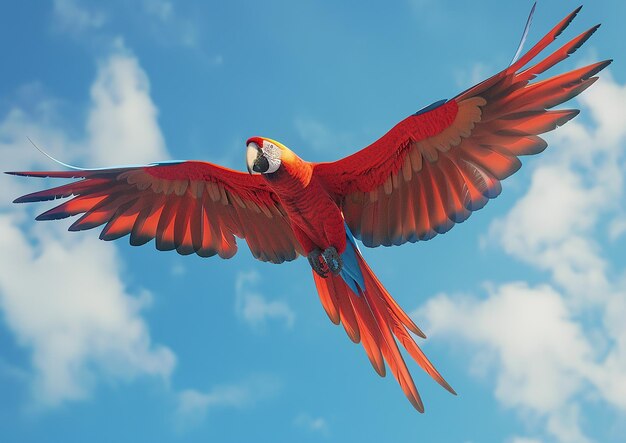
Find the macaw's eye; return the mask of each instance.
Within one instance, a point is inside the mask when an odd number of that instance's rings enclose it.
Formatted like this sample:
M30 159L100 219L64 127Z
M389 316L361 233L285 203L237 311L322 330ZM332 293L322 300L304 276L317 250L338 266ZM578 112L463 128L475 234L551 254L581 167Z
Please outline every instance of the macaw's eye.
M263 155L261 151L259 151L259 154L255 160L252 167L253 171L260 173L265 173L269 171L270 165L268 161Z

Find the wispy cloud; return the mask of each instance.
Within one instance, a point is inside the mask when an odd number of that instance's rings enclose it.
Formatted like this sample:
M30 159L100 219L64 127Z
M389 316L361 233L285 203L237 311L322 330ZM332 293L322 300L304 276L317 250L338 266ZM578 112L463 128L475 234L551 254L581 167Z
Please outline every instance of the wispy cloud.
M493 67L485 63L477 62L467 69L459 69L455 74L455 76L457 87L463 90L479 83L497 72Z
M179 277L180 277L186 274L186 267L181 263L177 261L173 266L172 266L170 271L172 276Z
M589 408L589 392L623 414L626 410L626 331L623 320L626 315L626 287L618 275L624 272L623 264L612 263L605 251L607 237L598 233L608 232L611 222L624 212L624 155L626 151L626 85L619 85L607 74L579 99L591 118L591 124L576 119L552 135L552 146L532 173L530 187L506 215L493 223L484 242L502 247L508 254L550 275L549 281L533 285L523 282L488 285L487 297L438 295L415 313L429 321L432 334L472 344L474 371L495 375L495 396L503 405L540 419L549 435L561 442L590 442L581 420L582 411Z
M153 42L165 48L183 48L190 51L196 60L211 67L223 65L224 57L213 49L207 50L204 30L207 21L200 22L197 16L184 10L183 3L166 0L141 0L130 2L100 2L96 8L92 3L81 0L53 0L53 25L55 29L80 38L80 42L99 48L113 40L119 29L129 19Z
M144 375L167 380L174 369L176 359L171 349L153 342L141 312L150 306L151 295L144 292L130 293L121 277L120 259L114 247L93 237L68 234L62 224L33 223L25 206L7 206L11 199L31 189L34 183L3 175L0 197L0 307L8 329L14 336L17 343L31 352L31 366L26 372L36 406L54 406L67 401L87 398L102 380L130 380ZM41 167L51 168L50 162L34 150L24 138L29 135L39 141L57 156L69 162L79 159L78 146L83 147L82 161L101 166L112 162L135 161L166 155L144 75L135 57L119 49L100 63L98 77L94 83L90 118L84 138L75 138L68 135L75 132L68 128L65 132L58 124L56 100L44 98L29 111L14 106L0 123L0 152L5 168L22 169ZM117 135L116 144L106 144L111 136L94 127L96 121ZM120 121L120 114L129 109L133 111L132 128ZM126 151L116 151L113 146L126 146ZM140 151L131 151L130 146L139 146Z
M202 50L202 27L197 24L193 17L181 13L177 8L174 2L167 0L143 0L141 3L144 15L149 21L149 27L153 32L156 39L167 45L174 45L196 50ZM214 58L215 64L221 64L221 55ZM210 61L208 56L206 61Z
M306 145L321 153L335 153L342 150L354 149L355 145L354 137L347 133L334 131L321 121L311 117L297 117L294 122L295 127L298 134Z
M295 418L293 423L296 426L311 432L318 433L324 436L329 436L329 428L328 423L326 419L322 417L314 417L307 413L299 413Z
M286 302L277 300L268 301L256 288L261 280L259 272L254 271L241 272L237 275L236 282L236 300L235 309L238 316L252 327L257 329L265 326L269 320L279 320L283 321L286 327L291 328L295 321L295 313Z
M171 20L174 14L174 6L172 2L167 0L144 0L142 4L144 9L146 13L152 15L162 21L166 21Z
M204 420L211 411L219 409L242 409L255 406L259 402L264 401L278 394L282 385L277 378L270 376L254 376L240 382L232 384L218 385L206 391L201 391L193 389L184 390L178 394L178 403L176 417L179 426L183 429L197 425Z
M106 22L106 15L101 11L89 8L84 5L78 0L54 0L53 7L54 17L57 25L65 31L73 33L80 32L87 30L101 28Z
M615 241L623 235L626 231L626 215L622 214L618 214L611 222L609 226L609 235L610 239Z

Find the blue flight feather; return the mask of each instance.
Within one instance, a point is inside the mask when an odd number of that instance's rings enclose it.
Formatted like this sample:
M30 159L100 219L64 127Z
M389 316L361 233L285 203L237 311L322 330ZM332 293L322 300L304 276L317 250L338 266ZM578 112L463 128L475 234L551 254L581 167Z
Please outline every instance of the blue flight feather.
M447 99L444 99L437 101L419 110L412 115L417 116L430 111L444 104L448 101Z
M353 292L358 295L365 291L365 282L356 255L359 250L355 240L348 226L344 222L346 231L347 245L345 250L341 256L343 264L340 274L343 279Z
M187 161L185 160L170 160L166 161L163 161L151 163L150 162L149 166L163 166L174 165L184 163Z

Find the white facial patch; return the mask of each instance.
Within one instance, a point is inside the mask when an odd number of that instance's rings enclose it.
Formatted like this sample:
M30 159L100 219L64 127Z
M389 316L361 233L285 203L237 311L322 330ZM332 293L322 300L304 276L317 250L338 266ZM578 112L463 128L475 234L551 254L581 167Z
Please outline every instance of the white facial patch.
M263 173L272 173L276 171L280 167L281 163L281 152L280 148L275 145L267 140L263 140L263 145L261 149L265 158L266 158L269 164L269 169Z

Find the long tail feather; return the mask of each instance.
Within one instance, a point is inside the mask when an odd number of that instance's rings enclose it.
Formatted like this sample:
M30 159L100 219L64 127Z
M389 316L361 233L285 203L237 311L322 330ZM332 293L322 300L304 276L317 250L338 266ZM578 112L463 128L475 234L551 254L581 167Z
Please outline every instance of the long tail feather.
M372 365L379 375L385 376L385 362L408 399L417 411L424 412L424 407L406 363L399 348L398 343L402 345L408 353L430 376L451 393L456 394L452 388L443 378L424 354L410 333L426 338L422 332L395 301L376 277L361 255L356 246L351 240L351 235L348 230L347 253L354 257L354 263L344 260L344 268L350 268L340 275L331 275L324 279L313 272L314 278L320 299L330 319L336 324L341 323L352 341L356 343L361 342Z

